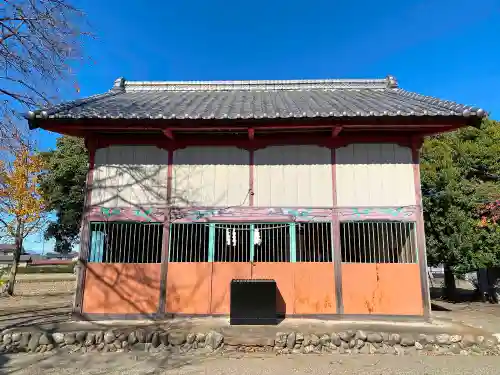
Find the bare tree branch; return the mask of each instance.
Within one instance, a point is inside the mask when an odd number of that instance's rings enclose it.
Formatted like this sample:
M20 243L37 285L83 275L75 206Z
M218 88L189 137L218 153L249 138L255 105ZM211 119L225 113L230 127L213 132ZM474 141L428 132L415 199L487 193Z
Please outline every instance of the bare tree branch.
M18 135L23 133L20 123L20 113L42 106L50 105L58 99L58 93L62 82L67 82L73 79L71 69L72 63L81 59L81 47L83 39L90 35L85 19L85 14L71 4L72 0L8 0L1 3L0 10L0 145L13 140L11 135L15 131Z
M11 37L12 37L19 33L19 31L24 24L26 22L23 20L21 20L17 26L13 29L2 23L2 25L1 26L6 28L10 32L3 35L0 39L0 43L2 43L2 44L8 39Z

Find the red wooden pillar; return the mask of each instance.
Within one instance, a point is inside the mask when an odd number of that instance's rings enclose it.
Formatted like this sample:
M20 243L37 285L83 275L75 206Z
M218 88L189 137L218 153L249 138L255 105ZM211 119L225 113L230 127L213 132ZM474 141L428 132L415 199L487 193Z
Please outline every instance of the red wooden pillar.
M333 251L333 256L334 278L335 286L336 308L336 314L343 314L342 281L341 253L340 228L339 216L337 210L336 172L336 148L331 148L331 160L332 182L332 203L333 207L331 217L332 226L331 231Z
M172 190L173 168L173 160L174 150L169 147L168 153L167 186L166 208L164 213L163 234L163 242L160 275L160 292L158 308L158 315L163 316L167 313L166 308L168 295L167 286L169 251L170 227L172 214L171 210L172 202Z
M431 312L430 294L427 271L427 261L423 209L420 174L420 150L423 140L422 138L414 138L411 143L415 193L415 199L418 211L417 214L416 225L418 253L418 258L421 282L421 288L424 318L429 321Z
M88 214L91 208L91 202L92 188L94 175L95 155L98 145L97 139L90 137L84 141L88 151L89 161L89 166L86 179L84 207L82 215L80 238L80 248L78 264L77 285L73 305L73 314L79 316L82 314L86 272L88 256L89 256L90 244L90 226L88 218Z

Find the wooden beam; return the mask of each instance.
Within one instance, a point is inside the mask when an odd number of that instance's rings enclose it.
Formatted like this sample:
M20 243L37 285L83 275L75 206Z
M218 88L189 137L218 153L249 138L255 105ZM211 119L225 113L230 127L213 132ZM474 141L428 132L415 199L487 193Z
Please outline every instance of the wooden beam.
M158 147L166 149L177 149L192 146L221 146L237 147L247 149L257 149L277 145L315 145L333 148L338 147L342 147L350 143L395 143L409 147L411 146L411 136L418 136L410 133L405 135L400 133L386 134L348 134L346 131L343 135L333 138L330 136L320 136L309 133L301 133L281 135L277 134L270 136L257 137L252 140L245 138L242 139L210 137L201 135L185 137L177 134L175 141L166 138L152 134L143 136L134 134L124 135L101 135L99 138L99 147L102 148L117 144L125 145L130 144L155 145Z
M341 126L337 126L332 128L332 137L334 138L338 136L342 130L342 127Z
M171 140L174 140L174 136L172 130L170 129L164 129L163 132L166 137Z

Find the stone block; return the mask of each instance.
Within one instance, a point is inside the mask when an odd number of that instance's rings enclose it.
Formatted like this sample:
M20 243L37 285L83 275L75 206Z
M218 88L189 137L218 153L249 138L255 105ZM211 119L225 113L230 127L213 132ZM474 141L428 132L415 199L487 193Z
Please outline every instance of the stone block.
M33 333L30 338L28 345L28 350L32 352L36 352L37 348L39 348L40 343L39 342L42 335L41 333Z
M115 341L116 337L115 332L111 330L107 331L106 332L104 335L104 343L109 344L113 343Z
M294 348L296 341L296 334L295 332L291 332L287 337L286 343L286 347L291 350L292 349Z
M201 342L205 342L206 335L203 333L196 333L196 342L200 343Z
M355 338L359 340L366 341L367 339L367 333L362 330L357 330L355 336Z
M11 339L12 337L12 342L14 342L15 343L20 341L21 339L21 333L17 332L16 333L12 333Z
M185 343L186 341L186 333L183 331L170 331L168 335L169 342L170 344L175 346L179 346Z
M328 334L324 334L319 337L319 344L323 346L327 346L330 342L330 336Z
M189 333L186 338L186 342L191 345L195 342L196 338L196 334L194 333Z
M389 335L389 339L387 343L392 346L397 345L401 342L401 335L400 335L396 333L393 333Z
M311 345L315 346L319 345L320 341L319 342L319 337L315 334L310 334L309 336L309 340Z
M95 341L95 334L91 332L89 332L86 337L85 340L85 346L90 346L94 345Z
M43 333L39 338L39 345L48 345L53 343L52 336L50 333Z
M133 331L131 332L130 332L127 338L129 345L133 345L138 342L137 338L136 333L137 332Z
M414 338L410 335L403 335L401 338L400 345L404 347L409 347L414 346L415 342Z
M436 343L439 345L449 345L450 343L450 335L445 333L441 333L443 334L438 334L436 337Z
M378 333L368 333L367 336L366 341L370 342L371 343L381 343L383 340L382 335Z
M346 331L345 331L338 333L338 335L342 341L347 342L348 342L355 336L355 332L350 330Z
M274 344L276 348L283 348L286 346L288 334L284 332L277 332L275 336L275 340Z
M205 346L209 347L214 350L218 349L222 344L224 339L224 336L220 333L215 331L211 331L206 335Z
M104 341L104 332L102 331L99 331L95 332L95 343L98 344L99 344Z
M151 345L152 343L153 348L157 348L161 343L160 337L158 332L154 332L151 341ZM125 341L124 339L123 341Z
M77 342L83 344L85 342L87 334L88 333L84 331L80 331L76 333L75 337Z
M76 340L76 336L75 333L71 332L70 333L66 333L64 336L64 343L67 345L71 345L75 344Z
M64 335L65 334L56 332L57 333L53 333L52 337L55 344L60 344L64 342Z
M474 335L469 334L465 334L467 335L464 335L460 343L463 349L464 348L468 348L472 346L476 343L476 339Z
M146 333L144 329L137 329L136 332L136 337L138 342L141 343L145 343L146 341Z
M330 341L335 345L338 347L341 346L342 341L338 334L336 333L332 333L330 336Z

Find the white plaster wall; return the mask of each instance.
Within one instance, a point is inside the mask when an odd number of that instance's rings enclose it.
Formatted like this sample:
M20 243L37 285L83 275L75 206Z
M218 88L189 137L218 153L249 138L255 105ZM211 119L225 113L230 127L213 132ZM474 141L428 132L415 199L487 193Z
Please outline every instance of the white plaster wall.
M173 182L172 199L175 204L186 207L209 207L249 206L249 152L235 147L188 147L174 152L173 163Z
M396 144L352 144L336 150L336 180L337 206L344 206L366 207L375 206L400 206L415 205L415 191L411 148L403 147Z
M302 146L275 146L255 151L254 157L255 169L254 189L255 193L255 205L263 207L270 206L278 207L283 206L331 207L333 205L332 184L331 149L317 146L301 145Z
M166 205L166 185L168 173L168 151L151 146L112 146L107 148L97 149L95 156L95 162L91 198L91 205L110 208L117 207L128 207L147 208Z

